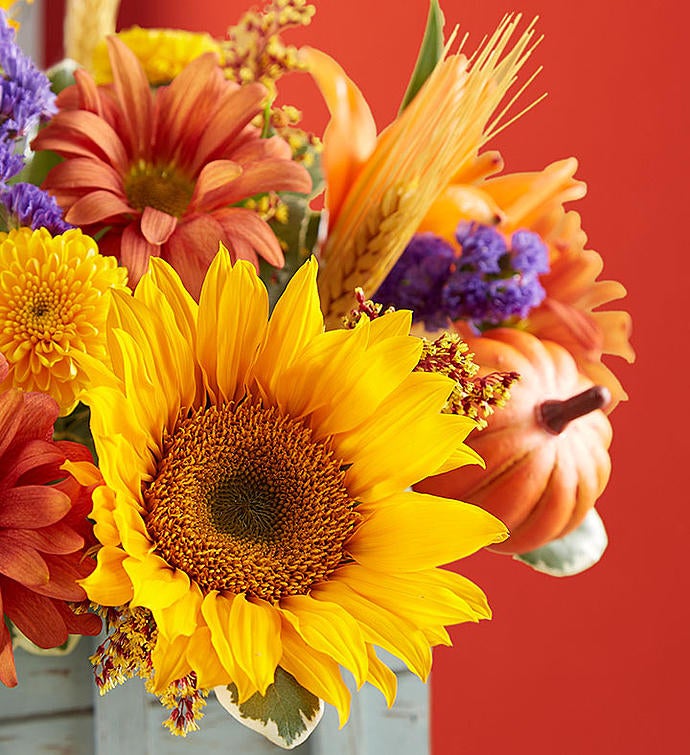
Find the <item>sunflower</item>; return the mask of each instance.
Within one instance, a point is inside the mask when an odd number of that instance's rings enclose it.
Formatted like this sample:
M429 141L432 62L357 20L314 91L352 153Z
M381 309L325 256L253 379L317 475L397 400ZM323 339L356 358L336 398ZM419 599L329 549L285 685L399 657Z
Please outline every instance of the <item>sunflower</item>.
M84 387L84 374L75 361L75 353L85 351L100 360L108 359L104 332L107 304L105 293L111 288L126 290L126 270L117 267L114 259L101 256L94 240L74 228L54 237L45 229L20 228L0 235L0 355L4 355L11 368L0 384L0 389L14 387L51 394L58 402L62 414L68 413L76 403L76 393Z
M581 226L581 217L576 211L565 211L564 203L582 198L586 192L586 184L574 178L578 162L572 158L553 162L541 171L504 174L484 180L484 176L459 175L454 183L438 197L420 226L420 231L433 232L455 245L455 232L459 221L470 220L490 224L507 236L520 229L537 233L548 247L550 270L539 278L546 295L539 306L532 309L523 323L524 328L540 338L557 342L569 351L577 362L579 370L595 383L608 387L612 397L608 412L628 397L618 378L602 360L603 355L616 355L631 363L636 356L630 344L631 320L628 312L601 308L626 295L626 289L617 281L598 280L604 264L600 254L586 247L587 237ZM495 159L495 168L500 169L502 162Z
M83 583L90 599L103 605L150 611L156 627L151 689L160 694L176 680L194 678L200 689L235 683L241 702L271 686L279 666L315 695L337 707L343 721L348 717L349 695L338 666L349 668L359 683L373 682L392 704L396 676L375 656L374 645L387 649L425 679L431 666L430 646L450 641L443 625L489 617L484 594L468 580L438 567L508 536L502 524L482 509L466 504L406 491L411 484L433 472L479 461L463 441L475 423L467 418L439 413L454 384L448 377L413 371L420 358L422 341L409 335L410 313L402 311L359 323L354 329L324 332L313 258L294 275L269 320L267 292L251 265L242 260L233 265L222 247L209 268L197 306L170 265L155 259L131 298L115 292L108 326L113 346L112 375L86 356L83 361L95 382L81 397L91 408L91 426L105 484L94 496L95 532L101 543L95 570Z
M75 72L76 85L65 90L57 100L61 110L33 142L33 148L52 150L67 158L50 172L44 184L67 212L64 219L92 234L108 230L99 241L103 253L115 255L128 269L132 284L145 272L150 257L163 257L177 269L188 289L196 296L218 240L224 242L235 259L247 259L258 265L258 254L274 266L283 266L283 252L268 224L254 211L236 205L242 201L270 191L308 192L312 184L306 169L291 160L291 147L279 137L264 138L250 122L262 111L266 90L260 83L240 86L225 79L213 53L204 54L185 68L170 85L151 92L144 70L134 54L117 38L107 39L114 82L113 87L98 87L86 71Z
M10 632L5 622L5 616L31 641L42 648L56 647L68 641L68 633L95 635L100 631L100 620L94 615L75 615L66 601L82 601L87 596L76 580L86 576L94 566L92 559L84 559L84 548L92 542L91 529L86 517L91 507L91 485L100 479L96 469L88 462L89 452L78 444L52 441L53 424L58 414L57 404L48 395L12 390L0 392L0 576L0 683L14 687L17 683ZM0 380L5 379L8 369L6 362L0 356ZM68 467L76 476L62 470L69 459Z

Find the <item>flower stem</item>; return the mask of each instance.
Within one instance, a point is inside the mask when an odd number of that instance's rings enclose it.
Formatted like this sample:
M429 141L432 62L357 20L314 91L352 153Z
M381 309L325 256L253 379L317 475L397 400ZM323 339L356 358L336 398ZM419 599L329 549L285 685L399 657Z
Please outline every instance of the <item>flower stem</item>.
M556 435L560 434L571 421L595 410L604 408L609 402L611 397L608 389L603 386L596 385L568 399L562 400L547 400L536 407L536 413L537 421L546 431Z

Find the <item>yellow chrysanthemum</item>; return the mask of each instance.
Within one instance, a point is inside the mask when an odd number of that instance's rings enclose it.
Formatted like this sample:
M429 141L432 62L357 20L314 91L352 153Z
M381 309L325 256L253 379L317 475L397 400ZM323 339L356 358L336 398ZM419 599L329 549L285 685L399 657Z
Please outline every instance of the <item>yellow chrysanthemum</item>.
M114 374L107 375L92 359L82 359L98 384L84 393L105 485L94 494L95 533L102 544L94 573L83 582L90 599L103 605L149 609L158 627L152 657L156 693L194 671L199 689L235 683L241 702L268 688L280 666L304 687L338 708L342 721L348 717L349 695L338 666L377 686L392 704L396 677L375 655L374 645L390 650L423 679L431 668L431 645L450 642L443 625L489 617L484 594L466 579L438 567L506 537L504 525L483 510L464 503L408 492L407 487L432 472L478 461L463 441L474 423L466 418L439 413L453 385L447 377L413 371L420 357L422 341L409 335L410 312L396 312L371 321L365 318L353 329L324 332L313 259L293 277L269 320L267 292L250 264L240 261L233 266L223 248L210 266L197 306L169 265L155 258L132 298L115 293L108 324Z
M77 392L84 387L84 374L75 361L74 353L85 352L100 360L106 360L107 354L104 330L108 301L104 295L109 288L126 289L126 269L117 267L115 258L100 256L95 240L74 229L53 237L45 228L34 230L24 227L0 234L0 351L11 365L8 376L0 385L0 391L12 387L47 393L57 400L63 415L74 407Z
M154 86L166 84L173 80L187 65L205 53L212 52L221 58L221 43L208 34L175 29L148 29L135 26L119 32L117 36L136 56L143 68L149 83ZM92 73L97 84L112 84L113 76L106 43L103 39L95 48L93 55Z

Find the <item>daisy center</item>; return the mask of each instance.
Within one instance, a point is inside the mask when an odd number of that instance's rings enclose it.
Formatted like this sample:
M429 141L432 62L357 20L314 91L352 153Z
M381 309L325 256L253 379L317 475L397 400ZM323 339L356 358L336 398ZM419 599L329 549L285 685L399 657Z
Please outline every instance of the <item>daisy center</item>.
M175 217L181 217L187 209L194 190L194 183L167 166L156 166L143 163L133 167L124 182L124 188L129 204L137 210L142 211L147 207L152 207Z
M275 601L287 595L305 594L311 585L328 577L345 559L344 546L357 521L355 506L343 483L344 471L328 445L314 440L310 429L298 420L283 416L274 408L265 408L258 402L249 400L201 409L179 420L173 434L166 438L156 476L143 494L147 505L146 526L164 560L185 572L205 590L225 590Z

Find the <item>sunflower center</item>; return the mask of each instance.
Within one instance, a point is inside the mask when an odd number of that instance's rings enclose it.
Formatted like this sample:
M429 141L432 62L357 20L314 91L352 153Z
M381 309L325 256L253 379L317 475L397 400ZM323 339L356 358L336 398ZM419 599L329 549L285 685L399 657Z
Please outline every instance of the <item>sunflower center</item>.
M282 416L276 408L264 408L260 402L248 400L198 410L188 417L180 418L172 435L166 438L156 476L143 493L147 505L146 526L164 560L184 571L206 591L214 589L247 594L274 601L289 595L306 593L313 584L326 578L344 560L345 544L359 517L343 483L344 471L328 445L314 440L310 429L298 420Z
M187 209L194 190L194 183L167 166L157 166L143 163L133 167L124 182L125 193L130 205L141 212L147 207L152 207L175 217L181 217Z

